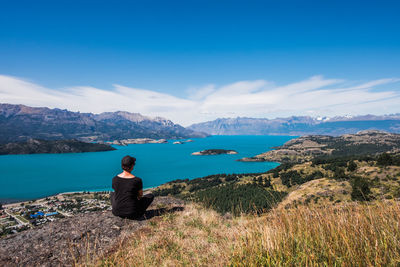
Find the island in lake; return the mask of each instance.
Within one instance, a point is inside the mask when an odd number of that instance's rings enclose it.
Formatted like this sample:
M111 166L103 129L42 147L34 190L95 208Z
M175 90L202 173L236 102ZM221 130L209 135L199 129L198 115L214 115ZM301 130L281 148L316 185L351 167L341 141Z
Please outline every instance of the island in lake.
M108 151L117 150L110 145L104 144L92 143L88 143L76 140L47 140L31 139L24 142L17 142L4 144L0 144L0 155L17 154L35 154L46 153L50 154L55 153L70 153L91 152Z
M205 150L197 152L194 152L190 155L212 155L229 154L238 154L238 152L234 150L216 149L208 149L206 150Z
M178 141L173 142L173 144L182 144L190 142L195 142L193 140L189 139L188 140Z

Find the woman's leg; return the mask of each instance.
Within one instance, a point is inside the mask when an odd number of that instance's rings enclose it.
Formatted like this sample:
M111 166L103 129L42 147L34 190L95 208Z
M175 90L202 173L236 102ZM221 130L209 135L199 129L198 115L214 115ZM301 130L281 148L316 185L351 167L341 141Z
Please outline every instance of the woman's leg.
M140 210L140 214L138 214L138 217L140 217L144 214L146 210L150 205L153 201L154 199L154 195L150 193L150 194L143 195L141 199L139 200Z

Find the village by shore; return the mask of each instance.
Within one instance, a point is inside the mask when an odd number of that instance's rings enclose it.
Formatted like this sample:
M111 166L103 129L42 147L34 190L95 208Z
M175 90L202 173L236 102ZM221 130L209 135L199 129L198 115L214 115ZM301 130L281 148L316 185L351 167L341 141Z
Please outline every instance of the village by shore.
M0 237L6 236L32 228L66 217L70 217L80 213L88 213L93 211L106 210L111 210L111 204L109 200L109 191L90 192L85 191L81 192L73 192L63 193L34 200L25 201L6 204L1 205L0 210Z

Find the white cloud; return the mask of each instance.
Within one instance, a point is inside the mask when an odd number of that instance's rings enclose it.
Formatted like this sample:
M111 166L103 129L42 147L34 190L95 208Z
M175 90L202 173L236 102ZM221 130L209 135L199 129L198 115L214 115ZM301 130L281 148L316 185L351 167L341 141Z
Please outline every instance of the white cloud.
M214 119L220 117L234 117L238 116L274 118L295 115L328 116L345 115L396 113L400 112L400 103L399 78L374 80L343 88L345 81L337 79L326 79L321 76L314 76L305 80L281 86L276 86L271 82L263 80L247 81L242 81L218 87L212 84L196 89L191 88L187 91L188 96L184 98L154 91L115 85L112 90L104 90L99 88L78 86L59 89L50 89L16 77L0 75L0 103L6 103L63 108L73 111L101 113L101 112L122 110L132 112L137 112L151 116L162 116L184 125ZM390 84L393 89L375 90L378 86Z
M189 88L187 91L189 99L195 100L199 100L203 99L215 91L215 85L211 84L210 84L200 88Z

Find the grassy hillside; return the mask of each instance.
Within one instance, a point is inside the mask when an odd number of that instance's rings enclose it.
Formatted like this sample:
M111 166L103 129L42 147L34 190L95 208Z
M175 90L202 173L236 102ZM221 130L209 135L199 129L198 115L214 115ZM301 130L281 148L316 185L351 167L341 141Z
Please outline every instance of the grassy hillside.
M382 201L370 205L353 203L322 207L300 206L294 209L275 209L260 216L246 215L230 218L222 215L210 209L194 204L187 204L184 211L152 219L148 227L127 237L124 242L119 243L112 252L98 259L85 259L81 265L114 266L278 266L336 266L397 266L400 262L400 229L398 225L400 218L400 206L398 202Z
M315 135L303 136L289 141L283 145L275 148L276 149L248 158L243 158L242 161L267 161L288 162L292 163L295 162L299 163L309 161L317 157L347 157L365 155L374 155L386 152L395 153L400 151L400 134L382 132L378 131L363 131L356 134L348 134L336 137L320 135Z
M400 154L392 154L384 153L372 156L332 157L313 158L312 160L301 163L285 163L265 173L229 174L212 175L191 180L187 179L171 181L157 188L153 193L159 196L169 195L184 199L202 203L207 207L211 207L223 214L227 212L237 215L242 212L247 213L258 213L267 211L278 204L284 207L313 204L324 205L328 203L335 204L354 201L369 201L387 199L400 199Z
M282 191L276 191L269 185L263 183L257 179L263 174L222 174L220 175L211 175L206 177L189 180L176 180L161 186L152 192L157 196L163 196L170 195L187 200L203 203L205 205L213 208L221 213L232 213L235 215L242 213L250 213L254 212L259 213L264 212L272 208L275 204L280 202L286 193Z
M152 221L146 230L132 235L116 247L114 252L89 264L107 266L210 266L400 266L400 159L398 135L371 132L358 135L347 135L333 141L330 137L306 138L295 139L278 150L291 150L297 153L292 159L285 159L283 164L265 173L233 174L219 174L191 180L187 179L175 180L158 187L153 191L156 196L168 195L187 200L184 212L165 215ZM349 153L361 144L363 153Z

